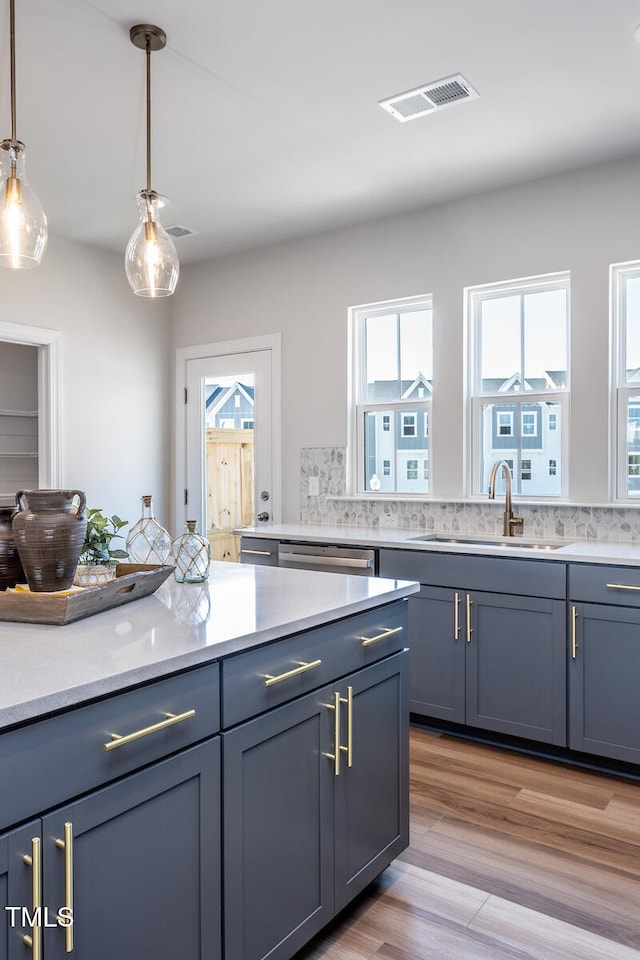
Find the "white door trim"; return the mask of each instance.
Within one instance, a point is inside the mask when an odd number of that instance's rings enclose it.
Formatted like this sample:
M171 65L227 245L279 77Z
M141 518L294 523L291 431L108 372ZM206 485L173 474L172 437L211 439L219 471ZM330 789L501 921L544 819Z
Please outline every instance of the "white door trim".
M0 321L0 341L33 346L38 347L38 483L41 488L51 487L55 488L61 486L62 466L62 337L60 331L51 329Z
M267 350L271 352L271 389L273 472L270 510L273 522L281 523L282 511L282 466L281 451L282 447L281 356L282 335L278 333L256 337L176 348L175 383L175 421L174 494L172 506L172 530L183 515L186 481L186 407L184 401L187 379L187 361L236 354Z

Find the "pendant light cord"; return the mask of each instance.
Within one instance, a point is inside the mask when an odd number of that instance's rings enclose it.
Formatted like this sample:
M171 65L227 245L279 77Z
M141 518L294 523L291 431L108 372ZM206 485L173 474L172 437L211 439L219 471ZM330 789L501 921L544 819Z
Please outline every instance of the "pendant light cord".
M15 0L10 0L10 75L11 97L11 140L16 140L16 93L15 70Z
M150 192L152 188L151 185L151 54L150 37L147 33L146 42L146 95L147 117L147 128L146 132L147 142L147 191ZM11 0L12 4L15 1Z

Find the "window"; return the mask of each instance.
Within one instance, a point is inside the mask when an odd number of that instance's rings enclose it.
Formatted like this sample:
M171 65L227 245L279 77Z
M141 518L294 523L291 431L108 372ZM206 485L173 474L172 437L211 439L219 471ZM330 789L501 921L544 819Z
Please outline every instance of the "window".
M416 437L416 421L417 415L413 413L402 415L402 437Z
M554 459L549 459L548 470L549 468L549 476L556 476L557 468L557 461Z
M430 297L426 296L350 309L350 320L353 346L350 391L353 418L350 443L352 470L349 488L356 494L376 493L370 479L375 475L380 483L379 492L383 494L425 494L429 492L429 479L419 472L419 462L429 457L428 419L431 411L433 366L432 343L432 305Z
M536 414L533 412L522 411L522 436L537 436L537 425Z
M235 408L240 408L241 398L239 393L234 394L234 404Z
M628 263L613 265L611 269L611 290L613 339L614 347L612 359L612 407L616 421L612 433L615 439L614 461L616 465L616 496L620 499L640 499L640 260Z
M513 411L498 411L497 416L498 432L499 436L513 436Z
M469 402L473 428L470 435L468 488L476 495L486 494L492 465L498 460L507 459L512 463L513 493L537 497L566 497L567 483L567 439L569 386L568 351L569 331L570 281L568 272L466 289L467 314L469 327ZM553 473L549 470L549 461L555 461L556 467Z
M428 481L429 477L429 461L424 459L423 464L423 479Z
M242 419L241 423L242 425L242 429L246 429L253 430L254 428L254 420L252 419Z

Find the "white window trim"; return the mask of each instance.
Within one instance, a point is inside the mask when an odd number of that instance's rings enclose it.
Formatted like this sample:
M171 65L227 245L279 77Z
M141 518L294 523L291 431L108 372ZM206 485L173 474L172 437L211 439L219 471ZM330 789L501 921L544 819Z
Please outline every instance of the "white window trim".
M416 411L410 410L412 411L403 411L400 416L401 422L401 430L400 437L407 439L417 439L417 420L418 416ZM407 427L411 427L413 431L409 433L405 432ZM407 420L411 417L411 421Z
M524 436L537 438L539 436L538 425L538 418L535 412L523 409L520 411L521 415L521 436L524 437ZM529 433L525 433L525 416L529 416L533 417L533 432Z
M366 412L389 412L393 414L397 411L417 412L421 410L427 411L430 419L432 414L432 400L404 400L372 404L360 401L358 378L360 371L364 369L365 353L362 325L358 320L362 314L372 317L390 312L422 307L433 310L433 299L431 293L415 296L350 307L348 311L348 368L350 372L348 394L349 412L347 434L346 469L348 495L365 499L424 500L433 498L433 477L431 473L428 483L428 490L416 493L395 491L388 493L366 490L362 469L364 462L364 424ZM392 479L397 486L396 465L396 456L392 462Z
M497 437L514 437L514 418L513 411L499 411L496 416L497 428ZM506 418L508 421L509 433L502 433L501 430L502 425L501 422L501 418Z
M561 483L560 492L554 496L524 494L520 495L514 493L514 498L533 500L543 502L555 502L568 499L569 481L569 445L571 362L571 291L569 270L554 273L464 288L465 329L467 341L467 403L469 427L465 468L467 496L476 499L485 499L486 493L481 492L481 480L479 468L481 449L481 409L484 404L492 403L520 405L526 403L554 402L560 405L560 422L562 426L561 449ZM476 384L481 384L481 358L477 340L476 318L480 301L490 298L499 298L522 292L526 288L527 292L558 289L567 290L567 387L565 391L530 391L514 393L489 393L474 389Z
M623 295L624 280L631 277L640 277L640 260L634 260L610 265L610 338L611 344L610 355L611 359L610 382L610 490L613 500L630 504L639 502L640 495L630 496L627 491L628 470L627 453L627 425L626 421L628 401L634 395L640 396L640 384L628 385L626 379L626 332L625 299Z

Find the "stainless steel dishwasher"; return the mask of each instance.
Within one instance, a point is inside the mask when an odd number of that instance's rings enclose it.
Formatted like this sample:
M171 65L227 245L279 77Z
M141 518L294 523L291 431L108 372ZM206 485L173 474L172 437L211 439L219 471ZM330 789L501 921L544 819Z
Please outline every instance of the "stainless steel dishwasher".
M278 543L278 566L283 567L349 574L363 576L374 576L376 572L376 551L372 549L317 544Z

